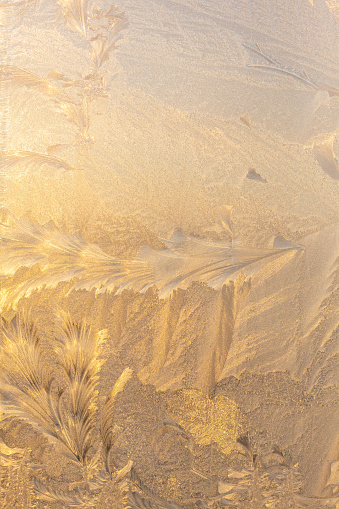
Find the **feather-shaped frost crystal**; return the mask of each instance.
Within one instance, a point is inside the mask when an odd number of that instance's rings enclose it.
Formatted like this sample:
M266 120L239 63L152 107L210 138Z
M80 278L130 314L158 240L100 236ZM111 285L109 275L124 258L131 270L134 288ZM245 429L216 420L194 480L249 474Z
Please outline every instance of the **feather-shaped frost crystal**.
M179 231L170 239L164 241L167 249L155 250L148 246L142 247L133 260L123 260L110 256L94 244L90 244L79 234L71 234L62 231L52 223L42 225L29 221L12 221L11 225L1 224L0 229L1 262L0 277L9 279L21 267L31 268L36 264L41 270L35 277L13 285L7 284L0 293L2 306L7 307L16 304L21 297L28 296L33 291L45 287L54 287L61 282L70 281L77 277L71 288L90 290L94 289L98 292L120 292L126 289L131 289L142 293L155 284L161 297L168 297L175 288L187 289L194 281L204 282L218 291L232 277L236 277L247 268L248 275L259 264L273 257L281 256L285 251L300 251L300 246L291 245L283 249L258 249L221 242L214 242L191 236L185 236ZM223 221L228 231L232 231L233 226L229 215Z

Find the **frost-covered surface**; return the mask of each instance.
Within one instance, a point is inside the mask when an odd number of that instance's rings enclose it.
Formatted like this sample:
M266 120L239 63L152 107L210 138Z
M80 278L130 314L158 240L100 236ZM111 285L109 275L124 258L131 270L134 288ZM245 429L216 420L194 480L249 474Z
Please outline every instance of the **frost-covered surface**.
M338 392L339 377L338 298L339 138L339 5L335 1L313 0L124 0L118 6L81 0L27 1L0 5L1 129L0 306L4 319L2 333L0 474L2 482L1 501L11 507L119 507L203 507L264 508L339 507Z

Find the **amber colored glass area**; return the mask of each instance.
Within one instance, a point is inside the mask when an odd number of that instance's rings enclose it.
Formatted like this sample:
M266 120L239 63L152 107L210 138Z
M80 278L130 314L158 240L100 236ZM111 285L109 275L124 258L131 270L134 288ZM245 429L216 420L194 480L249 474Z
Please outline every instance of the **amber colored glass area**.
M5 0L0 5L0 507L6 509L219 509L339 509L339 234L339 0L121 0L117 6L108 0Z

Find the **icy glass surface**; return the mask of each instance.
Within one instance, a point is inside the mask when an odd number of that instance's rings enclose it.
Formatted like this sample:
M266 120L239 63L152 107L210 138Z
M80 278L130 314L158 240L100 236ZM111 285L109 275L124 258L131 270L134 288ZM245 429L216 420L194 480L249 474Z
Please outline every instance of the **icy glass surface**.
M6 0L0 6L0 506L5 508L182 509L206 508L261 509L339 508L339 232L339 0L119 0L118 6L107 0Z

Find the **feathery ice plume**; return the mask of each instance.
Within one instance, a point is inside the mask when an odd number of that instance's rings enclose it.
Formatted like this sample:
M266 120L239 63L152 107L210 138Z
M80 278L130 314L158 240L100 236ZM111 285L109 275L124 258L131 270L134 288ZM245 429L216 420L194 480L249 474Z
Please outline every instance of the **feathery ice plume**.
M28 315L15 315L10 322L3 320L1 326L1 330L4 340L1 352L1 363L2 367L1 376L1 411L8 417L20 419L52 437L58 438L59 423L52 395L52 388L53 377L47 366L42 345L35 326Z
M60 282L70 281L75 278L72 289L94 289L98 292L104 292L121 291L125 288L132 288L139 292L152 284L153 277L145 262L134 260L119 260L103 252L98 246L87 243L80 234L69 234L61 231L52 223L41 225L28 221L17 221L13 219L9 224L0 223L0 277L4 285L0 292L1 300L1 306L7 308L15 306L20 299L43 287L50 288L56 287ZM20 267L32 268L36 264L38 271L34 277L29 276L19 282L11 282L11 278Z
M70 450L81 464L86 464L88 453L93 444L94 439L91 433L94 427L97 408L99 373L104 360L100 357L101 347L107 336L107 331L94 332L90 326L84 323L76 323L69 315L60 313L61 325L58 339L60 344L56 349L60 363L67 377L67 385L66 394L69 405L68 418L61 430L64 440Z
M148 246L142 248L133 260L123 260L112 257L95 245L87 243L80 234L69 234L60 230L52 223L42 225L29 221L17 221L13 219L9 224L0 224L0 274L3 284L0 294L0 306L7 308L15 306L20 299L43 287L54 288L61 282L72 282L70 290L84 289L89 290L95 289L97 293L110 292L121 292L127 288L141 293L155 284L161 298L166 297L176 288L187 289L194 281L202 281L218 291L232 277L247 269L248 275L259 265L273 257L282 256L286 253L293 253L300 250L300 246L287 247L283 249L260 249L238 246L225 242L214 242L191 236L184 236L179 230L168 240L163 240L167 248L160 250L155 250ZM11 278L22 266L32 270L35 265L34 275L28 273L28 277L14 282Z
M5 83L9 83L12 86L23 86L41 92L50 98L59 105L65 103L75 103L75 101L68 96L65 92L51 83L48 79L41 77L30 71L13 66L7 65L2 65L0 68L0 72Z
M58 2L61 8L62 13L66 20L68 26L71 30L79 32L83 36L87 39L88 31L88 0L59 0Z
M124 388L126 384L130 379L132 375L132 371L130 368L126 368L120 376L114 386L110 394L107 398L101 412L100 431L103 448L103 455L106 471L111 475L110 458L110 452L113 445L114 436L113 415L113 409L117 396Z
M0 154L0 171L8 170L13 167L23 167L19 174L20 175L11 174L11 178L19 178L27 175L28 171L39 169L45 166L51 167L57 170L63 170L63 172L72 171L83 170L83 168L78 168L56 157L38 153L26 151L2 151Z

